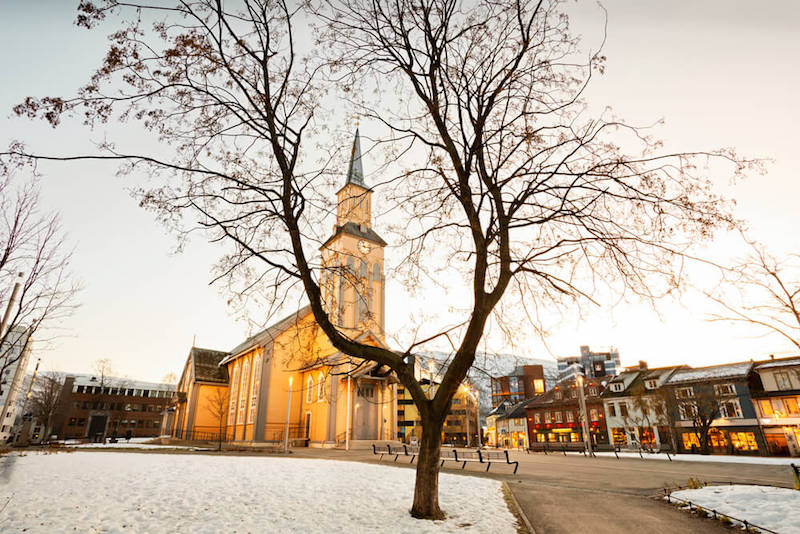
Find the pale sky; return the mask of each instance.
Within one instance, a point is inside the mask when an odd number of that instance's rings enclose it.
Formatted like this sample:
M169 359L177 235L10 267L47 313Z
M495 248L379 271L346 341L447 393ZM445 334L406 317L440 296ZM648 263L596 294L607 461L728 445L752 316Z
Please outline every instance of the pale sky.
M793 1L774 1L757 6L744 1L667 2L656 0L603 1L608 13L608 34L604 54L608 57L605 76L596 78L588 96L594 107L612 106L616 114L634 123L649 124L663 117L666 122L658 131L669 149L696 150L733 146L743 155L773 159L766 174L735 185L718 179L720 191L738 202L737 215L749 221L753 237L768 244L775 253L800 249L797 201L800 196L800 159L795 126L800 123L800 102L795 96L800 83L800 36L800 4ZM110 357L118 373L142 380L158 380L169 371L179 373L195 335L197 346L228 351L247 335L247 324L236 323L217 288L208 286L210 269L220 251L196 238L182 254L171 254L175 241L125 190L132 184L115 177L113 165L43 164L43 195L47 207L59 211L75 249L74 268L85 285L79 311L63 325L68 333L53 349L39 354L44 369L86 373L95 359ZM140 149L153 142L122 129L90 132L73 123L57 129L11 117L9 110L26 96L69 95L82 84L105 52L105 31L87 32L72 25L74 2L0 0L5 25L0 37L3 73L0 89L0 144L18 138L38 152L65 154L80 151L106 136ZM681 303L661 302L658 314L640 303L605 305L580 320L566 320L547 338L547 348L533 336L526 336L515 351L527 356L574 355L580 345L618 348L625 366L644 358L652 365L683 363L702 365L793 353L779 337L753 338L757 331L703 321L714 305L689 293ZM572 6L572 27L585 35L586 44L598 44L602 35L602 12L593 1ZM403 288L389 282L386 330L396 332L419 303L397 307L391 304L403 300ZM740 254L732 239L722 239L708 249L718 259ZM487 348L501 352L511 349L500 345ZM394 260L391 248L386 253L389 265Z

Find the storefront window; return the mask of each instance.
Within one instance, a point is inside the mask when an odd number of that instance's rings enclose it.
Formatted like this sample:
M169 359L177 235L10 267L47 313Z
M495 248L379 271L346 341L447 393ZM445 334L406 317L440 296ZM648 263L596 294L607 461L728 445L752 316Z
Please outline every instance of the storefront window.
M755 451L759 449L756 442L754 433L750 432L730 432L729 435L730 440L736 450L749 451Z
M612 437L614 444L619 445L626 445L626 438L624 430L621 428L616 427L611 429Z
M683 448L688 450L692 448L692 446L699 448L700 446L697 436L694 432L684 432L682 435Z
M579 442L580 440L580 435L577 433L571 433L570 436L571 441L574 442Z

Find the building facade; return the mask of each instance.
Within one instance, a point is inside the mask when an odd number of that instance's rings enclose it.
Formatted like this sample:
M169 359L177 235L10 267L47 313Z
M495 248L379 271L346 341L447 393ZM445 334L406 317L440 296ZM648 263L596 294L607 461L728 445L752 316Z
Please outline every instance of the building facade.
M29 330L18 326L10 329L0 349L0 361L5 369L0 380L0 443L7 443L11 438L15 421L22 410L22 403L24 396L23 385L30 358L32 343Z
M760 362L754 365L755 380L751 380L751 393L757 414L765 439L769 454L781 456L800 456L800 357L794 357Z
M225 418L225 439L245 444L282 441L286 438L313 446L330 447L352 440L390 440L396 438L396 380L388 370L373 363L356 361L338 352L331 344L314 319L309 307L304 307L234 347L219 363L227 374L228 409ZM384 241L372 228L372 190L365 185L359 135L356 131L345 184L337 193L336 223L331 236L320 247L322 259L319 277L323 301L331 321L346 335L363 343L386 348L384 331L385 317ZM197 405L208 404L209 391L198 391ZM189 385L182 383L178 394L189 402ZM172 436L180 434L176 419L171 430ZM284 434L288 422L289 436Z
M528 430L526 407L531 401L527 400L518 403L502 414L497 416L495 423L496 442L496 446L502 448L523 449L527 449L530 443Z
M527 414L528 434L530 442L545 443L572 442L584 442L582 424L583 416L579 400L579 380L572 376L557 383L554 388L531 400L526 404L525 409ZM591 441L596 445L608 444L609 440L606 425L602 395L605 385L614 377L608 376L588 377L582 380L586 409L586 415Z
M558 381L574 377L576 372L580 375L597 378L607 376L613 376L617 374L621 368L619 352L616 349L612 348L607 351L595 352L591 351L590 346L580 346L580 356L557 357Z
M638 367L626 369L611 380L602 394L608 432L609 442L616 446L633 449L645 448L660 449L668 447L675 451L674 432L670 424L668 404L664 396L663 386L681 366L648 369L646 362L640 362Z
M491 398L492 408L498 407L501 403L506 402L515 405L542 393L546 390L546 383L543 365L522 365L516 367L509 375L500 377L491 377Z
M219 365L230 353L192 347L177 386L177 393L168 414L164 421L164 434L170 434L177 439L198 440L218 440L225 431L229 404L228 393L228 380L227 367Z
M54 415L52 431L59 439L80 439L101 440L111 437L156 437L160 435L162 417L175 395L175 384L142 382L123 378L83 375L67 375L59 397L58 407Z
M476 446L482 439L479 423L477 396L469 386L461 386L451 400L450 408L443 426L442 435L442 443L463 446ZM410 394L402 385L397 385L397 439L405 443L415 443L422 439L422 427L421 418L414 402ZM422 378L420 381L423 389L429 397L435 395L437 385L434 381L432 388L428 379Z
M698 423L698 414L704 418L704 413L713 418L709 432L710 452L722 454L741 454L764 455L768 454L750 392L750 379L753 362L741 362L729 364L678 370L669 377L664 386L667 392L671 418L675 426L678 452L699 452L703 448L701 444L702 425Z

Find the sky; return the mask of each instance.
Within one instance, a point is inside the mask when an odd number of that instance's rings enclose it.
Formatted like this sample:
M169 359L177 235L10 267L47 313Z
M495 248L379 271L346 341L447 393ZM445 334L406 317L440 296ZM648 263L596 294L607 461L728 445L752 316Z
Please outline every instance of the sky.
M777 0L754 9L752 3L735 1L669 2L655 0L610 0L602 3L607 12L606 73L595 79L586 97L598 109L609 105L617 115L642 125L665 119L658 132L668 149L694 150L733 146L743 155L770 159L766 173L735 184L717 178L717 190L738 202L736 214L748 221L751 235L779 254L800 249L796 199L800 197L800 158L795 127L800 123L800 103L795 94L800 81L797 59L800 55L800 3ZM219 288L209 285L211 267L221 251L195 237L181 254L174 253L176 241L127 191L133 184L115 176L111 164L42 164L44 207L58 211L75 249L73 267L84 286L80 309L62 325L64 333L54 346L39 352L43 368L66 372L88 372L94 359L110 358L118 374L155 382L169 372L180 373L191 345L227 351L249 334L248 325L234 319ZM0 89L0 144L17 138L40 152L65 154L77 152L106 137L141 148L159 149L152 140L122 126L90 132L71 122L58 129L12 117L11 108L26 96L69 95L84 82L105 52L105 32L88 32L73 26L75 2L0 0L0 11L8 22L0 36L3 73ZM618 348L625 366L643 359L654 365L685 363L696 366L794 353L779 337L759 337L756 330L705 321L715 305L689 293L680 301L664 301L655 309L639 302L609 303L587 309L581 319L567 313L542 341L523 325L518 346L497 345L486 348L538 357L578 354L580 345ZM604 11L593 1L570 4L572 29L583 35L587 46L597 46L603 38ZM417 303L408 303L402 286L388 281L387 332L400 331ZM721 259L742 254L731 237L721 236L707 251ZM393 251L389 246L386 263L391 263ZM378 218L376 228L389 223Z

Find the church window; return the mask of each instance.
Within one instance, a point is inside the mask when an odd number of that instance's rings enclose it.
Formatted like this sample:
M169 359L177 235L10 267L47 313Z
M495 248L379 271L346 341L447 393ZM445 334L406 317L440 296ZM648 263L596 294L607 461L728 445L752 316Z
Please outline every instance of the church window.
M323 401L325 393L325 379L324 375L321 371L318 376L317 393L317 401Z
M310 374L307 380L306 391L306 403L310 405L313 401L313 392L314 386L313 379L311 375Z
M373 267L373 278L376 282L381 280L381 268L379 263L375 263Z
M354 259L352 256L348 256L347 259L347 272L350 273L354 274L355 273L354 266Z
M262 357L259 353L254 360L253 377L251 385L251 397L250 408L248 414L248 423L254 423L256 414L257 403L260 386L261 365Z
M244 422L244 417L247 406L247 388L250 368L248 359L246 360L243 365L241 378L239 407L239 412L237 415L237 424L240 424Z
M368 274L368 264L364 261L362 259L360 266L360 277L363 278L367 278Z
M230 403L229 414L229 420L234 422L234 418L236 411L237 394L239 379L239 366L235 364L234 368L233 379L231 383Z

